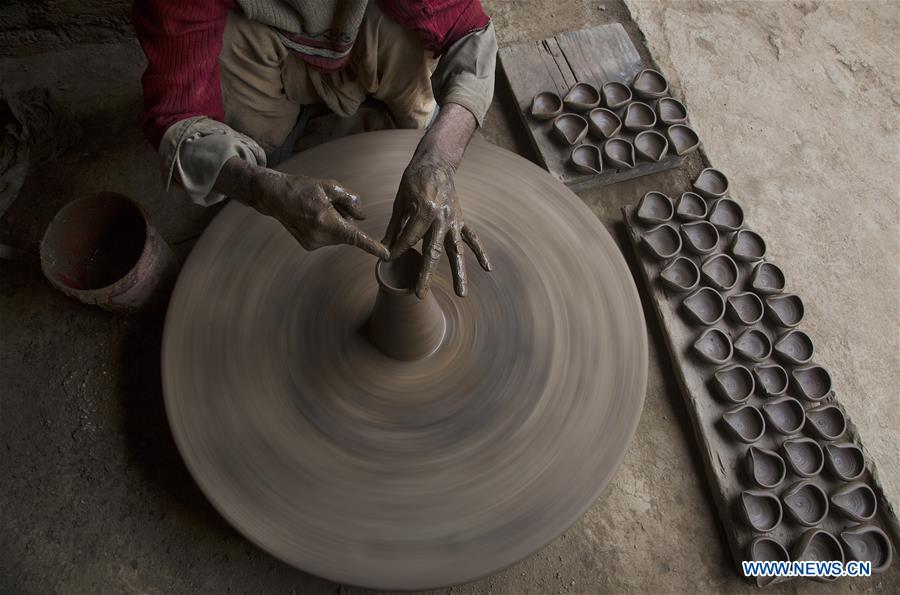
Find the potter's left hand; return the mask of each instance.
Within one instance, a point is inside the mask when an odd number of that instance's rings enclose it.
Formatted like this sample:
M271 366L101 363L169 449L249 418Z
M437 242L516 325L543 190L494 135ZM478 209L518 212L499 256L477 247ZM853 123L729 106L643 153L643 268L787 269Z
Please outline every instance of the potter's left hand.
M463 220L462 209L457 196L453 178L456 168L444 161L427 156L417 157L408 166L403 175L393 207L392 215L383 242L389 248L391 260L423 240L423 265L418 278L415 292L419 298L424 298L429 289L433 275L442 253L442 247L446 250L453 274L455 293L463 298L467 291L467 283L463 243L467 244L473 252L482 268L491 271L491 264L476 234Z

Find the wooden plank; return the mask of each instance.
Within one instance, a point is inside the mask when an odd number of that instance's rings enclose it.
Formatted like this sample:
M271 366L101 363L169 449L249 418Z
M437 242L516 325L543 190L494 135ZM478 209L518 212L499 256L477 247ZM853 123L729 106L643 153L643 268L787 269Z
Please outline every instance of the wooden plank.
M685 158L671 155L657 163L641 162L636 168L621 171L605 170L602 175L586 174L577 171L567 162L572 148L560 142L550 135L551 123L533 119L528 114L532 99L538 92L553 91L562 97L575 82L584 81L600 86L611 79L628 83L643 66L638 53L622 26L617 23L578 31L562 33L552 38L501 48L499 55L504 74L519 108L519 113L540 162L549 172L575 190L583 190L659 172L680 166ZM600 145L601 141L589 136L585 142Z
M701 453L707 477L739 574L741 561L748 559L748 545L756 536L739 517L738 504L741 492L752 487L744 472L744 459L749 446L729 437L721 427L721 414L732 407L715 394L709 382L716 367L701 363L692 353L692 344L705 328L690 324L679 310L683 295L668 290L659 280L659 274L665 263L650 258L641 243L640 236L648 228L635 219L635 207L624 207L623 213L642 279L664 335L667 347ZM873 488L878 500L878 513L874 522L892 538L895 550L900 542L898 521L895 512L887 500L872 461L867 457L866 470L860 479ZM785 520L769 535L779 541L793 556L793 547L804 528L791 521L785 512ZM819 526L837 536L845 528L855 524L832 510ZM811 480L829 494L845 483L830 475L827 468ZM784 437L768 429L764 436L753 445L778 452ZM744 263L739 265L740 279L736 287L725 295L748 291L752 265ZM746 328L731 321L727 317L715 325L734 338ZM786 480L772 492L779 496L801 478L788 471ZM848 416L848 430L840 440L862 444L855 427ZM779 331L767 319L754 326L771 337L778 337ZM757 393L746 403L758 408L767 401ZM725 251L732 234L723 234L717 251ZM846 413L833 394L826 400ZM736 357L730 364L741 363L749 368L753 365ZM800 398L805 409L819 405ZM815 438L805 427L800 435ZM681 252L699 264L699 257ZM793 367L779 361L789 372Z

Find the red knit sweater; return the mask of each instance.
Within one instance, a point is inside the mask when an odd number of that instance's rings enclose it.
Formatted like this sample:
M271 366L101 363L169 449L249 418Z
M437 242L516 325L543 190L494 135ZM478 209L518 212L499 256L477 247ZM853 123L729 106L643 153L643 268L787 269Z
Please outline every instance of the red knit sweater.
M218 60L228 11L239 8L233 0L136 0L133 7L133 18L137 34L149 63L142 79L144 98L143 130L152 145L157 148L165 131L174 123L188 117L203 115L219 120L224 118L219 75ZM416 32L424 48L439 53L470 32L486 27L489 21L478 0L382 0L382 7L387 15L400 24ZM298 53L313 68L330 72L343 67L347 61L333 62L312 59Z

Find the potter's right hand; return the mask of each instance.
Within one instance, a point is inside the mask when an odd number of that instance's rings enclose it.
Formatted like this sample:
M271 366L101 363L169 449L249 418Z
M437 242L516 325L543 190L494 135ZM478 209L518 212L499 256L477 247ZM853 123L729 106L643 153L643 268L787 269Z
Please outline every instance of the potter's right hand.
M328 245L347 244L356 246L380 258L387 259L389 255L387 248L358 228L353 220L365 219L359 197L334 180L290 175L250 164L238 158L231 158L224 166L218 177L215 188L232 198L278 220L308 251Z

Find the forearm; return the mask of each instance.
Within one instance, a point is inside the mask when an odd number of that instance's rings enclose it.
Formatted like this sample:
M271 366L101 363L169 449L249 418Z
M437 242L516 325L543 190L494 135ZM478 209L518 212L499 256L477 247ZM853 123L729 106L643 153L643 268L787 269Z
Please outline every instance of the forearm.
M451 166L455 171L461 162L468 144L477 126L477 121L471 112L466 108L454 103L446 103L441 109L435 121L423 137L416 150L413 161L420 162L433 162L437 161Z

